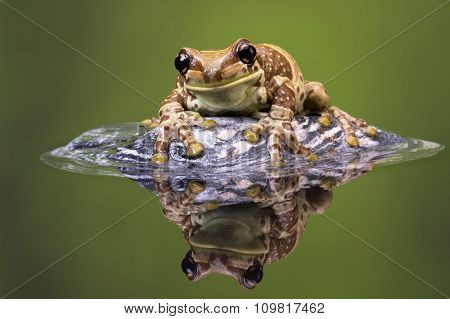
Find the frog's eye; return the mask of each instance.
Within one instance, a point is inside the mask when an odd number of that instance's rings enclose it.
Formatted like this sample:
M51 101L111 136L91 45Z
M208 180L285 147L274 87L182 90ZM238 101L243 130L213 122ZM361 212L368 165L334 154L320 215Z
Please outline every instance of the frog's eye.
M250 64L254 62L256 55L256 48L250 44L245 42L242 42L237 48L237 54L242 63L249 64Z
M249 268L247 270L244 274L243 278L242 279L242 283L246 288L251 289L255 287L262 279L263 278L263 274L262 267L258 265L259 266L252 266Z
M193 280L198 274L197 264L195 262L191 256L187 255L186 256L186 257L182 260L181 267L183 271L189 280Z
M190 62L190 58L188 54L180 52L176 58L175 59L174 63L175 67L182 75L186 73L188 71Z

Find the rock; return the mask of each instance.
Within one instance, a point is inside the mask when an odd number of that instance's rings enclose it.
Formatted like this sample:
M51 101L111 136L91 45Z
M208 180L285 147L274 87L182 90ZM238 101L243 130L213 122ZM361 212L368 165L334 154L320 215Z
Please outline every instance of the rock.
M213 169L216 171L230 169L236 170L243 169L247 170L256 165L265 167L271 163L266 142L266 135L262 136L257 144L251 144L244 139L242 133L243 129L257 120L245 117L218 117L213 119L218 123L215 128L207 130L197 127L193 127L194 134L204 146L204 151L202 155L195 158L187 157L184 145L179 141L171 142L169 149L169 162L164 167L171 170L184 170L188 169L197 170ZM350 147L345 141L342 129L334 120L329 127L325 128L318 124L316 116L296 116L294 126L298 139L311 151L317 154L319 160L326 158L352 154L356 155L364 152L369 149L376 149L385 146L407 143L407 139L392 133L377 130L377 136L373 138L365 136L359 128L356 133L360 143L360 148ZM124 160L128 162L143 163L149 164L156 136L156 130L154 129L135 142L118 150L114 157L118 161ZM288 163L307 162L303 156L291 154L287 149L284 153L284 157Z
M405 138L393 133L378 129L375 137L367 137L357 128L356 133L361 147L351 147L346 143L341 126L334 119L329 127L325 128L318 124L316 116L295 116L294 127L299 141L317 155L318 159L314 161L306 160L303 156L284 151L284 157L287 165L280 169L271 166L264 134L257 144L250 144L242 137L244 128L257 120L244 117L211 117L218 124L214 128L207 130L197 127L193 127L194 134L204 146L204 153L196 158L187 158L185 146L177 139L169 145L169 160L165 165L156 166L151 163L152 152L156 137L156 128L148 132L134 123L103 127L86 132L65 146L43 155L43 161L50 165L61 169L88 174L123 176L133 179L146 188L154 190L154 173L164 174L169 178L172 189L182 191L189 180L207 181L205 191L199 195L198 201L244 202L246 186L253 184L264 185L268 179L275 176L298 175L302 178L302 189L325 183L332 186L344 183L368 171L376 164L391 163L433 155L442 148L438 144Z

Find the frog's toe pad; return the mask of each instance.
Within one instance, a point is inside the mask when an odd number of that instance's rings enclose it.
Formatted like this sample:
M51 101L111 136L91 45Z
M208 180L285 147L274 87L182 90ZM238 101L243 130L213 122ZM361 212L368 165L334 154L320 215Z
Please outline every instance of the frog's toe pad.
M256 185L249 187L246 192L246 197L251 198L255 198L259 195L260 195L262 191L261 192L261 187L259 185Z
M330 118L328 116L324 115L318 118L318 122L321 126L325 128L330 126L331 122Z
M163 164L167 162L168 160L168 155L165 153L155 153L152 157L152 163L155 164Z
M153 119L145 119L139 123L139 126L144 127L147 129L152 129L159 126L159 122L157 120Z
M306 157L307 160L311 161L315 161L319 158L318 157L315 153L311 152L312 153L309 153Z
M345 141L346 139L347 144L351 146L352 147L357 147L359 146L359 142L357 137L353 135L348 135L350 136L346 136Z
M206 210L211 211L217 209L219 207L217 203L211 202L205 202L203 205Z
M206 120L204 120L201 124L200 126L204 129L208 130L213 128L217 125L215 121L210 119Z
M375 137L377 134L377 129L375 128L376 127L370 126L365 129L365 134L370 137Z
M204 191L205 190L205 186L201 182L197 181L189 181L188 183L188 187L192 192L196 193L200 193Z
M202 144L200 143L193 143L188 146L188 156L190 157L194 157L198 155L203 152L204 148Z
M249 143L256 144L259 140L259 135L256 133L250 130L245 130L243 133L244 137Z

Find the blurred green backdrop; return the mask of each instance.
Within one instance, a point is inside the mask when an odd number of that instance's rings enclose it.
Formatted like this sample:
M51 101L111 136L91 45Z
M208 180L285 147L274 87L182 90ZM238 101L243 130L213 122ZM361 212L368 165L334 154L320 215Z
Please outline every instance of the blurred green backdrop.
M5 294L149 198L150 193L127 179L79 175L52 169L39 161L40 154L66 143L84 131L101 125L140 120L158 113L156 107L3 4L7 2L21 12L156 101L162 100L173 86L176 74L172 61L181 45L202 49L224 47L242 35L256 43L265 42L280 45L297 59L307 79L324 82L440 5L443 0L311 1L177 1L40 1L0 0L0 115L1 131L0 296ZM246 291L229 277L214 275L194 284L186 280L178 265L187 250L179 229L165 220L156 200L13 293L10 298L136 298L203 297L382 298L435 298L441 295L321 217L312 217L300 247L289 257L265 268L265 279L256 290ZM334 201L328 215L446 294L450 294L449 215L449 150L433 158L380 169L334 191ZM450 145L448 92L450 9L447 5L327 85L335 104L375 125L401 134Z

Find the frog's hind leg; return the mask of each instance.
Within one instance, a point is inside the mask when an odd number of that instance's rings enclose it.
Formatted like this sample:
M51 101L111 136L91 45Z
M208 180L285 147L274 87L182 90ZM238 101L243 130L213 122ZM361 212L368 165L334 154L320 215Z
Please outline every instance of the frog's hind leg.
M356 136L355 131L352 125L349 117L348 114L336 107L330 107L328 110L336 119L341 125L343 130L344 130L346 143L353 147L357 147L359 146L359 142L357 137Z
M354 129L355 126L363 130L365 134L372 137L376 135L376 130L374 127L368 126L364 120L354 118L336 106L330 106L330 98L323 84L319 82L306 82L305 87L306 97L303 103L303 112L310 113L316 113L321 114L318 120L319 124L324 127L328 127L331 123L329 115L332 115L340 123L345 134L345 141L351 146L356 147L360 145Z
M305 98L303 102L303 112L310 113L321 113L325 111L330 105L330 98L326 90L325 86L321 83L312 81L313 82L305 82Z
M368 136L372 137L376 136L377 131L375 127L371 126L369 126L365 120L356 118L345 112L339 108L335 106L331 106L333 107L330 107L330 112L334 112L334 113L343 115L347 120L348 121L357 127L364 131L364 133Z

